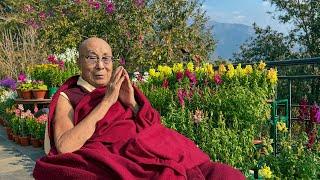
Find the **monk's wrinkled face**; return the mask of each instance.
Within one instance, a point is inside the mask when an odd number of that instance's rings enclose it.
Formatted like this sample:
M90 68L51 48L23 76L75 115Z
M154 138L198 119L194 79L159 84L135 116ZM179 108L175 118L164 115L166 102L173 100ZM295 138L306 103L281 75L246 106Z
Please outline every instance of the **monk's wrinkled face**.
M91 38L84 41L81 45L79 49L79 56L78 63L82 73L82 78L95 87L106 86L110 80L112 73L113 65L112 58L113 60L111 47L104 40L97 38Z

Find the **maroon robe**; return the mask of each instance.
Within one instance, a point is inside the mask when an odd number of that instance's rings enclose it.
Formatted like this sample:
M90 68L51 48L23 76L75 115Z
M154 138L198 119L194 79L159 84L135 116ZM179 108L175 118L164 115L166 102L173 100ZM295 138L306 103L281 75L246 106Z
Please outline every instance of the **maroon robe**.
M71 153L58 154L54 144L52 122L54 118L54 112L60 92L66 92L74 109L74 124L76 125L100 102L105 92L105 88L98 88L90 93L82 89L76 84L79 76L75 76L66 81L54 96L50 106L48 126L48 130L51 143L51 149L48 155L36 161L36 165L33 174L36 179L111 179L126 179L124 180L144 179L245 179L240 171L224 164L216 163L211 162L208 155L201 151L192 141L180 134L170 129L163 126L160 122L160 116L158 112L154 110L145 96L135 87L135 97L140 107L140 109L135 117L131 109L123 106L119 100L112 106L104 117L97 123L95 132L91 138L78 150Z

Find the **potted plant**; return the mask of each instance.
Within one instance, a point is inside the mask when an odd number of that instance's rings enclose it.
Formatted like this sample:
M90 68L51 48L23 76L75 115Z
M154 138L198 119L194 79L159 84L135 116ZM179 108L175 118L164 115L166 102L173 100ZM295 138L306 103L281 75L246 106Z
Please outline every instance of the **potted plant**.
M20 118L16 116L12 119L12 130L13 134L12 137L13 135L13 140L17 143L19 144L19 134Z
M47 85L45 85L43 81L39 80L38 81L34 81L33 84L33 90L32 88L33 97L36 99L44 99L47 91L48 90Z
M30 82L25 82L21 84L17 87L21 90L21 91L23 99L31 99L32 97L32 91L31 91L33 87L32 83Z
M44 114L40 116L37 119L37 123L36 130L37 134L36 135L36 139L38 139L39 140L41 145L45 144L44 143L45 132L46 124L46 123L48 119L48 118L47 114Z
M29 139L28 137L29 133L26 121L28 120L25 118L20 118L19 121L20 126L19 127L19 141L22 146L28 146L29 144Z
M37 131L38 127L38 124L36 120L37 119L31 118L26 121L27 125L28 128L31 136L30 142L32 146L36 148L39 147L40 147L40 141L36 138L38 133Z

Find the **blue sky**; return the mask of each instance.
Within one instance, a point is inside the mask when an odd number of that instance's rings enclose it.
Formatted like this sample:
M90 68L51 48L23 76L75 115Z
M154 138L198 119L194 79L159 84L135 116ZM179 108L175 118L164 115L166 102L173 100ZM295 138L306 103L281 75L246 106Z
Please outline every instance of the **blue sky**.
M241 24L250 25L250 26L255 22L260 26L264 27L269 24L272 28L281 32L288 32L288 25L281 25L277 20L272 19L272 15L266 13L269 11L273 12L275 9L270 3L262 0L204 0L203 8L207 11L207 15L213 20L218 22L229 23L237 23Z

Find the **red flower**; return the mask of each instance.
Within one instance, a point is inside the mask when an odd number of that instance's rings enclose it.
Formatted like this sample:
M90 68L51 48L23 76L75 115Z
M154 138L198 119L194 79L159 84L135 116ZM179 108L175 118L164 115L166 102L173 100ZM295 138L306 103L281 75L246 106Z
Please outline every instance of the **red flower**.
M169 87L169 81L166 79L165 79L162 84L162 87L167 88Z
M178 82L181 82L184 76L182 72L177 72L176 74L176 78Z

